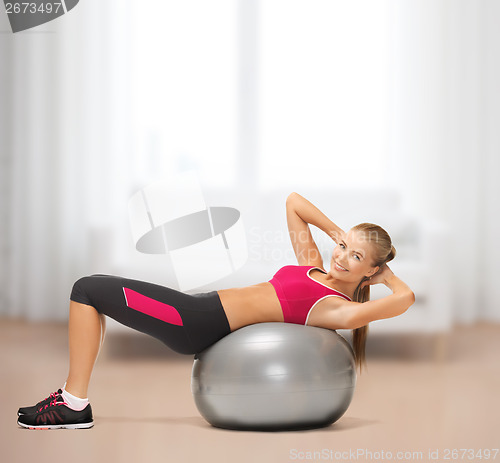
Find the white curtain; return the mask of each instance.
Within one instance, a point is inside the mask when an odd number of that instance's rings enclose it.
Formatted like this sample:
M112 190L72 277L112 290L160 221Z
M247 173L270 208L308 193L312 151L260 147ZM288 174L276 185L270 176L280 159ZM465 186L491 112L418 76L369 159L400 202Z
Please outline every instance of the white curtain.
M234 158L236 138L241 120L237 117L236 48L242 39L237 33L237 21L244 21L246 10L231 0L220 0L210 3L198 0L185 2L150 0L146 3L134 0L118 1L84 0L66 15L35 29L15 34L10 33L7 16L2 16L0 115L2 123L0 140L2 187L0 248L2 253L1 268L0 314L34 320L67 318L68 299L73 281L87 274L116 272L131 277L139 277L140 271L127 274L126 264L136 257L128 220L127 202L135 191L163 177L185 169L197 169L205 183L234 187L236 166L241 161ZM160 260L147 255L143 261L155 268ZM156 278L165 284L165 273Z
M278 184L294 189L300 186L322 188L340 187L380 187L387 181L389 142L390 80L392 73L390 49L391 5L390 0L342 2L326 0L308 2L293 0L261 1L258 48L260 57L259 82L260 109L259 114L260 144L259 183L262 188L271 189Z
M448 264L453 283L455 319L461 322L470 322L480 319L500 321L499 284L500 271L497 265L500 255L497 237L500 230L500 217L498 213L500 161L500 141L498 129L500 119L498 83L500 79L500 34L497 26L500 15L500 3L490 0L475 2L470 0L450 1L393 1L392 18L392 52L394 71L392 82L391 178L402 192L405 207L422 218L443 220L450 230L452 255Z
M2 161L2 300L1 313L31 319L64 319L67 315L67 305L72 282L92 270L97 273L110 250L113 227L122 223L126 208L125 198L129 196L134 177L131 163L130 50L128 1L115 1L82 1L74 10L54 21L29 31L15 34L2 33L0 46L2 59L1 77L2 125L1 143ZM9 27L5 16L2 31Z
M457 321L500 320L498 271L500 219L498 213L500 160L499 107L500 5L494 0L392 0L376 2L245 0L216 2L213 11L199 2L153 2L148 6L167 9L169 27L137 28L147 20L136 13L149 2L84 0L68 14L30 32L9 34L6 16L2 17L0 49L0 234L0 314L35 319L65 319L71 283L86 273L107 273L113 255L131 247L126 208L128 197L163 171L194 163L208 179L218 162L228 170L219 185L251 188L286 185L298 191L317 179L326 192L332 179L318 166L331 165L342 141L348 169L340 181L350 184L391 185L399 189L406 213L425 219L441 219L452 231L449 269L454 286L454 314ZM147 79L147 72L134 72L138 56L166 79ZM329 30L328 14L335 25L347 24L343 38ZM190 100L193 118L176 95L197 95ZM349 101L367 109L358 119ZM222 112L212 115L218 100L212 95L220 93ZM189 30L182 41L172 30L177 21L177 31ZM197 157L205 144L210 161ZM179 66L196 74L180 78ZM354 100L357 88L373 89ZM212 40L214 46L196 47L205 40ZM347 68L358 70L352 79L345 73ZM328 103L344 105L329 113ZM324 61L334 49L337 61ZM133 106L138 87L143 99ZM279 165L294 159L285 172ZM370 32L384 30L370 42ZM158 94L158 106L153 114L154 94ZM169 81L169 61L174 75ZM209 33L219 27L219 36ZM203 144L194 139L201 133Z

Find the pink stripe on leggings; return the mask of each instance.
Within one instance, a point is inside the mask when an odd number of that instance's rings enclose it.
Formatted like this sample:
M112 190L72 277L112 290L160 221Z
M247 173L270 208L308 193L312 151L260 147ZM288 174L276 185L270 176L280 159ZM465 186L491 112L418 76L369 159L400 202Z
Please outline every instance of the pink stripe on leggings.
M127 306L135 310L172 324L176 325L183 326L182 318L177 310L172 306L158 301L154 299L150 298L128 288L123 287Z

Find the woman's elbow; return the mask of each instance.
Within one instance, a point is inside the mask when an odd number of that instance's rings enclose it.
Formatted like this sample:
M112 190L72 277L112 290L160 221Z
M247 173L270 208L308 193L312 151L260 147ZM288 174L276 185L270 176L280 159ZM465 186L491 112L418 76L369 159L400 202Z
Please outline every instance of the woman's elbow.
M409 292L404 294L402 298L402 302L400 308L393 316L398 316L403 314L414 304L415 300L415 294L411 291Z
M287 196L286 201L287 205L288 204L294 200L297 195L297 193L296 192L292 192Z
M406 296L407 302L407 307L405 308L405 312L411 305L413 305L415 301L415 295L411 290Z

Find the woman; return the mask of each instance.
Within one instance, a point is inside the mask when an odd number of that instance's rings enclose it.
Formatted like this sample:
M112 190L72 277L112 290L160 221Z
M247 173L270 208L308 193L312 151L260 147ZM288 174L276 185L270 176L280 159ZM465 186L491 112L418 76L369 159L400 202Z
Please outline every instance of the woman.
M89 428L93 426L92 410L86 394L93 368L104 339L106 314L125 325L155 337L177 352L195 355L231 332L251 324L267 322L283 322L304 324L331 329L353 329L353 344L357 367L361 367L364 361L365 341L369 322L402 314L414 303L414 295L410 288L389 269L386 263L394 258L396 252L386 231L377 225L366 223L357 225L345 233L308 200L294 192L286 199L286 210L289 233L298 264L283 266L269 281L242 288L234 288L191 295L160 285L108 275L94 275L82 278L74 284L70 298L69 333L70 366L67 380L63 387L32 407L21 407L18 412L18 425L32 429L77 428ZM329 271L324 270L323 260L311 234L308 223L314 225L329 235L337 244L331 258ZM384 283L394 294L369 302L369 285Z

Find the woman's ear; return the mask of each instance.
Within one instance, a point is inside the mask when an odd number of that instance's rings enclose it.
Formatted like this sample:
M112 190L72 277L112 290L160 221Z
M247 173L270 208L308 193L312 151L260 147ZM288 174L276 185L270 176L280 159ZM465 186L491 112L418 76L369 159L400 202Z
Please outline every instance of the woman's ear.
M368 275L369 277L373 276L378 273L378 272L380 269L380 267L378 266L375 267L376 270L372 271L372 273Z

